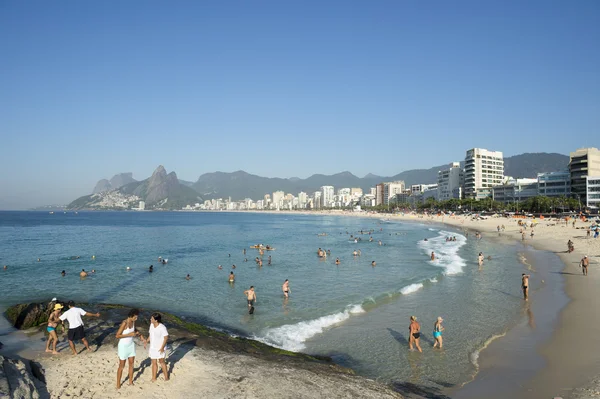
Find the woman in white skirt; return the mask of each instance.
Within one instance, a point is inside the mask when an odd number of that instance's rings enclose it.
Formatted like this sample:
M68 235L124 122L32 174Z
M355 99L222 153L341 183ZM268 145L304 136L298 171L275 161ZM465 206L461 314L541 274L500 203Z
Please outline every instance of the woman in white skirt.
M126 320L122 322L116 336L119 340L118 347L119 365L117 375L117 389L120 389L122 374L126 362L129 361L129 370L128 374L129 378L129 385L133 385L133 369L135 358L135 346L134 337L139 336L142 341L146 343L144 337L135 329L135 322L138 318L139 313L139 309L131 309Z
M166 355L165 350L168 339L168 332L165 326L161 322L161 315L158 313L153 313L150 320L149 337L149 356L151 360L152 368L152 382L155 382L157 378L158 367L157 360L159 361L166 381L168 381L169 377L165 359Z

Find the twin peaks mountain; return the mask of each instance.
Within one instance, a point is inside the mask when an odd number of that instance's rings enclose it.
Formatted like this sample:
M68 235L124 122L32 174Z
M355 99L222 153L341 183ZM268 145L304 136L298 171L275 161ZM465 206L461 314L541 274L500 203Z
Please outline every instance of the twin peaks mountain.
M146 209L177 209L210 199L231 197L232 200L241 200L245 198L262 199L264 195L276 191L296 194L301 191L311 193L318 190L322 186L330 185L336 188L349 187L360 187L366 193L377 184L385 181L404 180L407 186L414 184L429 184L437 182L438 171L449 167L448 163L428 169L420 169L405 171L390 177L369 174L361 178L347 172L330 175L315 174L306 179L294 178L267 178L240 171L230 173L218 172L202 174L195 183L178 180L175 172L167 173L163 166L159 166L150 178L139 182L135 181L130 173L124 173L114 176L110 181L101 179L96 186L93 194L79 198L69 205L69 209L127 209L138 206L139 200L146 201ZM555 153L527 153L504 158L505 168L505 175L517 178L536 177L537 173L559 171L568 167L569 156Z
M77 199L68 205L68 209L129 209L137 207L140 201L144 201L146 209L160 209L169 210L180 209L189 204L193 204L204 201L196 191L179 181L175 172L168 173L161 164L148 179L137 181L132 178L130 172L117 175L109 181L100 179L95 188L93 194L81 197ZM96 190L103 187L108 188L98 192ZM122 185L127 179L132 180ZM109 182L108 186L103 182Z

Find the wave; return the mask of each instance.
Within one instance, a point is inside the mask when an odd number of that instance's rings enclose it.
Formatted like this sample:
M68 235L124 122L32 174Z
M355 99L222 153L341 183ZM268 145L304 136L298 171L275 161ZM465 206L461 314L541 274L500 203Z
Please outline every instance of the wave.
M493 335L484 342L483 346L479 349L471 353L469 357L471 362L477 371L479 370L479 365L478 361L481 351L485 350L493 341L506 335L506 331L504 333Z
M424 287L422 283L415 283L407 286L406 286L400 290L400 293L404 295L407 295L411 293L415 292Z
M437 278L434 277L429 280L429 281L433 283L437 283L438 282Z
M305 346L304 342L332 326L340 323L348 319L354 314L364 313L365 311L361 305L350 305L342 312L320 317L314 320L304 321L295 324L285 325L279 327L267 329L261 337L253 337L253 339L260 341L269 345L296 352L303 350Z
M433 251L436 255L436 259L430 262L432 265L444 268L445 270L443 274L448 275L453 275L461 273L463 268L466 266L466 261L458 255L459 249L467 243L467 238L457 233L440 230L437 237L431 238L426 241L419 241L418 246L429 256ZM448 236L456 237L456 241L445 241Z

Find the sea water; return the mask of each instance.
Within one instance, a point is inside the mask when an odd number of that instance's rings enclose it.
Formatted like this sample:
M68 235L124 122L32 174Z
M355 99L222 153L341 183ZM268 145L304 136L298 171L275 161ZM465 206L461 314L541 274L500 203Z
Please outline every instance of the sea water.
M520 296L520 276L524 269L517 246L479 239L460 231L418 223L400 223L368 218L294 214L147 212L0 212L0 265L8 264L8 270L0 270L1 305L52 298L95 303L116 303L171 312L237 335L247 336L284 349L331 356L338 362L372 378L441 387L459 384L469 379L476 369L479 350L493 337L502 335L522 314L523 301ZM421 323L423 354L408 350L408 327L411 314ZM432 329L437 316L444 317L444 350L432 350ZM255 286L257 298L255 314L249 316L244 290ZM261 243L276 248L264 253L262 268L254 262L259 252L249 246ZM480 268L475 260L479 251L493 258ZM290 298L285 300L281 287L286 278L290 281ZM326 259L316 257L318 247L332 252ZM81 269L97 272L84 279L78 278ZM235 272L235 284L228 284L228 274ZM158 263L158 256L168 259L166 266ZM437 258L431 262L430 252L435 252ZM353 256L354 250L360 250L361 256ZM155 272L147 272L152 263ZM350 235L362 239L357 243Z

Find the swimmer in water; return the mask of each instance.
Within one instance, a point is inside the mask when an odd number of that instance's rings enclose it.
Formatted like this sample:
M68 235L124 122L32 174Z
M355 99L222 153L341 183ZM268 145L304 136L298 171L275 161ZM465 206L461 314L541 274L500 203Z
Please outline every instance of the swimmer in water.
M484 257L484 256L481 251L478 256L478 265L481 266L483 265Z
M37 258L37 262L40 262L42 260L39 258Z
M430 257L433 262L435 260L435 256L434 252L431 252L431 257Z
M63 277L66 276L66 272L64 269L61 273L62 278Z
M335 263L336 265L340 265L341 262L340 262L339 258L336 258Z
M282 290L284 294L285 298L288 298L291 291L289 287L289 281L290 280L286 279L282 286Z
M230 272L229 279L228 281L231 283L233 283L235 280L235 276L233 272Z
M420 337L420 325L417 321L417 320L416 316L411 316L410 318L409 335L409 349L413 351L413 345L415 345L418 351L422 353L422 350L419 343Z
M80 275L81 278L87 277L88 275L87 271L86 273L84 269L82 269L82 270L79 275Z
M153 270L153 265L150 265L149 269L147 270L151 273L152 273L154 269Z
M373 268L374 267L376 266L376 262L374 261L373 260L371 264Z
M188 274L187 273L186 280L191 280L191 276Z
M218 265L218 269L221 270L222 270L222 265Z
M236 269L236 267L234 263L232 266L232 269Z

